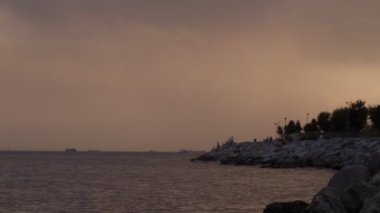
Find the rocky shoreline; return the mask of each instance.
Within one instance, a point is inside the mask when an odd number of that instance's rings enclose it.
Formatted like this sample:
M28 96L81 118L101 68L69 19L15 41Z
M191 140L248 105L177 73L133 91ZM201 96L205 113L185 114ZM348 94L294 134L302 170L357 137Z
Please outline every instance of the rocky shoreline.
M260 142L244 142L238 143L229 141L219 147L215 148L210 151L203 154L196 158L191 161L218 161L222 164L245 165L260 165L263 167L284 168L305 167L311 167L339 169L349 165L366 164L372 156L380 154L380 138L333 138L331 139L310 140L302 141L282 141Z
M316 167L340 169L331 179L328 184L315 195L310 204L303 201L283 202L285 203L277 202L270 204L264 209L264 213L380 213L380 138L335 138L330 139L303 141L296 141L286 142L282 141L260 142L249 142L237 143L230 141L207 152L192 160L193 161L218 161L222 164L247 165L260 165L264 167L283 168L306 167Z

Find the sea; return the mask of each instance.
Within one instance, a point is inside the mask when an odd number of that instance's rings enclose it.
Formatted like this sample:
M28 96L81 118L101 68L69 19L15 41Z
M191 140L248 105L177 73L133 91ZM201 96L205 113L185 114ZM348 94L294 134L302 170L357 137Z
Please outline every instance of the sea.
M0 152L0 212L75 212L198 212L262 212L264 207L268 204L275 201L285 201L302 200L310 202L312 198L328 181L335 172L331 170L307 168L291 169L283 169L261 168L257 166L241 166L221 165L216 162L190 162L198 153L123 152L18 152Z

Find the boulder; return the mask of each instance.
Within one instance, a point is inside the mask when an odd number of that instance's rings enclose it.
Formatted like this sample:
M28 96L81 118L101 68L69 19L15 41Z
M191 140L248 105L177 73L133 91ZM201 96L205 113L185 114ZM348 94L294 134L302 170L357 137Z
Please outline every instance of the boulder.
M363 206L364 202L369 198L373 196L376 192L376 188L375 187L363 182L359 182L351 185L345 190L345 192L341 198L342 201L346 209L347 213L358 213Z
M370 173L367 167L362 165L353 165L355 166L351 166L345 167L334 175L329 182L327 187L337 195L338 197L342 197L345 193L346 189L352 185L352 184L364 182L368 182L370 178Z
M341 200L337 195L337 194L327 187L325 187L314 197L312 202L309 207L304 210L303 213L347 213L345 208L344 205Z
M380 188L380 172L378 173L371 177L371 178L369 183L374 186L378 188Z
M368 167L371 173L371 175L374 175L380 172L380 154L373 154L368 163Z
M309 204L303 201L294 201L292 202L275 202L271 204L267 205L263 212L266 213L301 213L305 208L309 206Z
M377 194L365 202L365 203L360 213L380 213L380 192L377 193Z
M323 189L314 197L312 202L310 206L306 212L331 213L331 212L340 213L349 213L358 212L363 205L365 199L371 196L374 192L373 188L369 186L366 182L368 182L370 175L369 171L367 167L362 165L357 165L345 167L339 171L332 177L327 186Z

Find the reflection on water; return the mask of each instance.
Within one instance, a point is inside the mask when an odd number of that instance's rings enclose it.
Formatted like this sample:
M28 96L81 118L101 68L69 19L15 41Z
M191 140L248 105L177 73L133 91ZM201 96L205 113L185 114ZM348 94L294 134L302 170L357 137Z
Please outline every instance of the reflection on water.
M256 167L240 166L222 166L216 163L190 162L189 159L195 155L174 153L109 153L97 152L81 153L1 152L0 157L0 181L1 185L0 202L0 212L49 212L53 211L78 212L224 212L261 212L265 205L274 201L285 201L301 199L307 201L326 184L333 174L332 170L302 169L265 169Z

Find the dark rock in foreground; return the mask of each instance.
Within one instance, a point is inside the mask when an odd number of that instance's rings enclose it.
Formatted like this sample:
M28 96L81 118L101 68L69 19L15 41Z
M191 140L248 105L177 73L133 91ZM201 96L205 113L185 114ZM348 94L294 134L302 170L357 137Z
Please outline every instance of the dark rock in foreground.
M280 203L282 202L277 202L267 205L265 209L264 208L264 213L300 213L309 206L309 204L303 201L294 201L292 202L286 202Z
M372 196L375 192L375 187L368 184L370 177L369 169L365 166L361 165L351 166L344 168L333 176L326 187L321 190L314 198L309 208L304 212L337 212L335 213L345 212L350 213L359 212L363 205L366 199Z
M289 212L310 213L380 213L380 187L374 183L373 179L378 177L380 173L375 174L371 177L370 168L363 165L346 166L334 175L326 186L318 193L314 197L310 205L301 201L297 201L285 203L280 203L276 202L268 205L264 211L264 213L278 212L279 213L283 212L285 213Z
M366 139L362 138L334 138L330 139L286 142L281 141L263 142L246 142L238 143L230 142L223 145L204 154L193 160L208 161L218 161L222 164L247 165L260 165L264 167L281 168L304 167L323 167L336 169L340 169L345 166L349 165L368 164L370 158L375 155L380 153L380 138L370 138ZM380 165L373 169L370 174L380 172Z
M380 211L380 193L379 191L376 195L371 198L366 202L365 202L364 206L360 212L361 213L379 213Z

